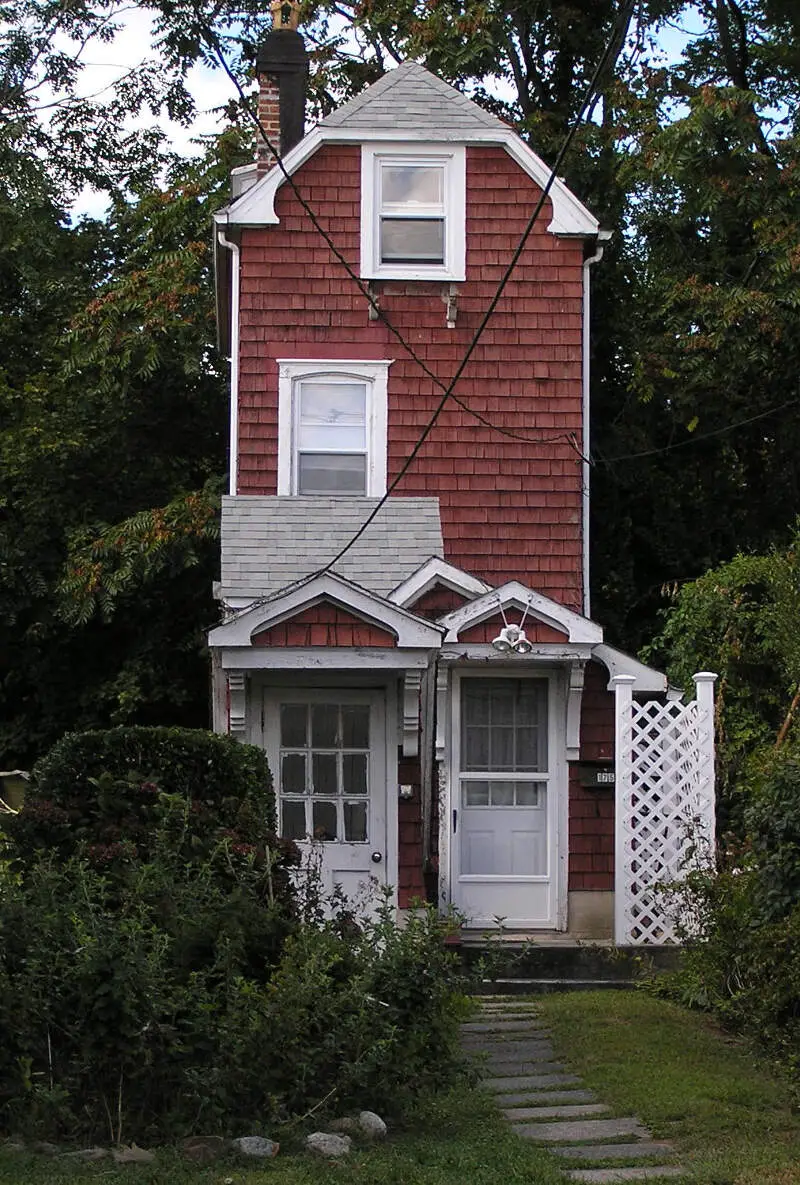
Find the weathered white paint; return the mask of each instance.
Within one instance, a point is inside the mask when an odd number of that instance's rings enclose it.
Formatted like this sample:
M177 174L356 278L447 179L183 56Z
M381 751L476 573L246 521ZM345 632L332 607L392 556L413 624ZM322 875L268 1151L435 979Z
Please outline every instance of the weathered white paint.
M434 556L428 560L390 593L388 599L394 603L406 607L411 605L432 588L440 584L470 599L488 592L492 586L440 558Z
M566 634L570 643L598 644L603 641L603 632L600 626L557 602L538 593L519 582L512 581L489 592L441 618L441 624L447 628L445 642L456 642L460 632L498 614L501 609L506 612L513 608L523 612L527 609L528 616Z

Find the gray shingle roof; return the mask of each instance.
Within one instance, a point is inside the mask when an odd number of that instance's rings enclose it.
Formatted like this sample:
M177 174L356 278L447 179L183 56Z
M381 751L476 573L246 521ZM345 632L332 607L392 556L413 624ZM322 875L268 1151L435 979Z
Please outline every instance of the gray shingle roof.
M379 500L375 499L337 497L239 496L222 499L222 599L269 596L319 570L353 535ZM389 498L372 524L333 570L364 588L385 596L432 556L444 556L438 498Z
M469 138L470 134L478 131L507 129L505 124L417 63L405 62L387 73L375 83L321 121L322 127L369 131L412 132L417 140L423 140L427 131L439 139Z

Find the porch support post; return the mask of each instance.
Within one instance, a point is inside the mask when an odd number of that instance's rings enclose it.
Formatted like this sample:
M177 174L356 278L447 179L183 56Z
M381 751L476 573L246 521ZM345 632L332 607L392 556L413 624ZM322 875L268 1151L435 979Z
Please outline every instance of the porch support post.
M632 786L632 694L635 676L629 675L616 675L610 681L615 693L615 892L614 897L615 943L623 946L626 942L626 915L628 863L626 849L627 820L631 807L630 801Z
M698 812L700 816L700 826L704 831L708 849L703 855L712 863L714 859L715 843L715 734L714 685L718 676L712 672L704 671L693 674L698 712L698 742L700 777Z

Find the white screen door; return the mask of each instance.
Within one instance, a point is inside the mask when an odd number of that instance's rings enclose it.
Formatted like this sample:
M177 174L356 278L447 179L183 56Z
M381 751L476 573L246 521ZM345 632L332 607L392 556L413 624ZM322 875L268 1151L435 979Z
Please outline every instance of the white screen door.
M276 788L279 835L296 841L320 863L324 892L328 893L338 885L350 900L366 899L377 885L386 883L386 786L385 707L381 696L370 692L292 691L267 693L265 700L265 744Z
M549 690L547 678L461 678L453 753L455 768L453 806L454 900L467 917L469 925L492 926L501 918L508 927L542 927L555 925L553 827Z

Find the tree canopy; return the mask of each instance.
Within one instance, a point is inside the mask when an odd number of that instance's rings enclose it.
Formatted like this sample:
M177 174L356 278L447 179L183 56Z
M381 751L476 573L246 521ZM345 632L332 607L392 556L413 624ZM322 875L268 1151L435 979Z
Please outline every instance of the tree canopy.
M244 0L158 0L142 10L153 17L153 52L101 94L87 97L86 46L111 42L124 11L107 0L57 6L46 0L1 0L0 22L0 765L25 764L66 729L112 723L205 723L207 701L203 630L215 617L209 589L216 569L216 502L226 461L226 363L216 354L209 266L210 214L225 198L229 168L249 156L252 128L240 102L228 105L229 130L184 162L171 155L160 118L193 118L187 71L198 61L219 68L218 52L251 93L253 50L270 22L263 5ZM606 43L612 50L564 167L568 182L614 235L593 277L592 362L593 611L612 641L635 650L650 638L670 592L736 555L785 546L793 535L800 478L800 194L800 13L792 0L645 0L633 7L611 0L328 0L306 7L304 29L312 53L311 112L323 114L403 58L415 58L506 119L547 159L553 158ZM76 194L87 184L110 195L108 218L74 220L67 214ZM673 34L680 43L668 56L662 47Z

